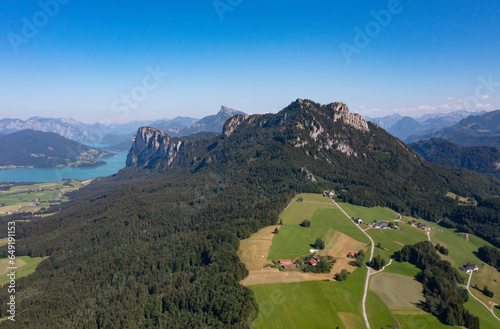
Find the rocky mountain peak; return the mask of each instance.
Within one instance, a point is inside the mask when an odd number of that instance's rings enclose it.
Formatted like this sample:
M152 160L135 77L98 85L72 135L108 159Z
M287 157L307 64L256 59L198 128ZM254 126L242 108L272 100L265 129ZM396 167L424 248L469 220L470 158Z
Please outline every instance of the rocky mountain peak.
M137 133L134 137L132 146L127 157L126 166L144 166L146 167L153 163L158 159L165 159L168 165L173 161L182 146L183 142L181 141L176 141L169 137L168 134L154 128L148 127L142 127L138 129Z
M238 114L242 114L243 112L238 111L231 108L225 106L221 106L221 108L219 112L218 111L218 115L233 116Z

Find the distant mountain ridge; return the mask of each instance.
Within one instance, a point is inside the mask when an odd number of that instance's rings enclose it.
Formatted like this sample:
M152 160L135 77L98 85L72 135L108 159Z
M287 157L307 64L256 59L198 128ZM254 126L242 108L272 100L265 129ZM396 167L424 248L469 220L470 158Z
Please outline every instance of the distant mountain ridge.
M367 120L376 124L402 140L406 140L410 138L413 141L426 138L419 138L424 135L429 138L435 132L455 124L461 120L471 115L479 115L486 112L474 112L463 110L459 110L451 112L426 114L416 118L395 114L383 117L375 118L367 118Z
M492 146L461 146L441 138L434 138L409 144L412 149L427 160L437 164L452 168L463 168L486 174L492 174L500 179L500 149Z
M173 137L177 137L186 136L201 132L213 132L222 133L223 127L225 122L230 118L237 115L246 113L239 111L223 106L221 108L217 114L208 116L203 118L191 125L187 127L183 127L177 130L173 129L169 129L165 130L169 135Z
M92 167L106 164L103 161L97 162L91 161L113 156L113 154L100 149L91 147L65 138L55 133L30 130L23 130L11 134L0 136L0 166L32 166L36 168L51 168L61 166Z
M435 137L443 138L460 145L465 146L487 146L500 147L500 110L494 111L475 116L469 116L456 124L432 133L421 136L411 136L405 141L409 143L421 140L428 139Z
M220 111L215 115L211 115L200 119L179 116L173 119L168 119L152 121L135 121L123 124L115 124L108 126L99 123L91 124L86 124L70 118L48 118L34 117L27 120L13 119L0 119L0 133L8 134L27 129L56 133L64 137L81 143L92 144L120 145L132 144L132 138L139 127L145 126L149 126L159 130L167 132L170 136L181 137L203 132L209 132L222 133L224 122L229 118L235 115L244 113L222 105Z

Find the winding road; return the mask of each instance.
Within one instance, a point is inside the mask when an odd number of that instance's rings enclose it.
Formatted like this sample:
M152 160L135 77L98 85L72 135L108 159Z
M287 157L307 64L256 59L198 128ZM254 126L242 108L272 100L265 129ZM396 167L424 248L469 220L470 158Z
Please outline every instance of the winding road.
M466 286L466 288L471 296L476 300L479 302L488 309L497 320L500 321L500 317L499 319L494 312L493 307L494 305L490 308L484 303L472 294L470 290L470 282L472 277L473 271L472 271L469 276L469 278L468 282Z
M369 323L368 318L366 312L366 301L369 283L369 279L371 274L371 268L367 267L368 270L367 273L364 292L363 297L362 303L362 307L363 315L367 329L371 329ZM369 235L361 228L357 225L358 224L352 223L368 237L371 242L371 251L369 259L369 263L371 266L372 257L373 259L374 249L375 245L373 240L370 235ZM348 219L352 222L351 217L338 205L334 199L331 199L334 204L345 214Z

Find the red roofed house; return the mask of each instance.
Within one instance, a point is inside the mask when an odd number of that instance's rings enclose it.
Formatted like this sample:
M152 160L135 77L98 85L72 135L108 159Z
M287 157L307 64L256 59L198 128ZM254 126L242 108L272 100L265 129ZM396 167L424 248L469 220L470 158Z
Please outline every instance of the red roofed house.
M349 258L355 258L355 253L353 252L349 252L348 255Z
M282 267L285 268L296 268L296 264L283 264Z
M318 262L314 259L310 259L309 261L310 265L315 266L316 266Z
M282 264L286 264L291 263L291 259L282 259L278 261L280 262L278 263Z

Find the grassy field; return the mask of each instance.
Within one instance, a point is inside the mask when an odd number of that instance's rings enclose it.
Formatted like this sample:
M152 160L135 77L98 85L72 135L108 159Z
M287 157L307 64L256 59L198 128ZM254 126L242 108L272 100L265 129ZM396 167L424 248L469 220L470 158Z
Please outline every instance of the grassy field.
M439 243L447 248L449 252L448 256L441 255L442 258L450 262L454 267L458 267L470 262L478 265L479 270L473 274L471 282L471 287L478 286L481 290L486 285L494 292L495 297L491 298L487 297L480 292L474 294L485 303L492 302L500 305L500 272L481 261L476 255L478 248L485 245L492 246L490 243L474 235L468 235L468 240L464 233L457 233L450 229L442 228L434 223L426 222L431 227L436 227L431 232L431 242L435 244ZM464 278L469 278L464 273Z
M405 223L398 223L398 226L400 226L401 230L393 230L371 229L366 231L372 238L377 246L378 242L385 249L375 248L374 256L380 255L388 262L394 252L401 250L405 244L414 244L421 241L426 241L427 237L422 230Z
M412 329L416 328L429 329L441 329L462 328L455 326L448 326L443 324L435 317L431 314L425 313L418 313L414 314L394 314L399 324L401 329ZM484 328L481 326L482 329Z
M312 281L308 282L269 284L250 286L254 293L260 308L259 316L252 328L295 328L299 329L334 328L338 326L342 328L355 329L364 327L364 321L362 316L361 303L363 292L363 284L366 273L366 268L360 268L352 273L346 281L339 282Z
M445 195L450 198L455 199L457 196L455 193L449 192ZM467 200L467 198L460 196L457 197L459 197L459 201L462 202L466 202Z
M16 274L16 278L24 277L34 272L38 265L44 258L39 257L31 258L27 256L16 257L16 268L17 266ZM0 286L1 286L9 282L9 277L5 276L10 271L7 269L9 266L8 259L0 259Z
M388 221L398 219L398 214L389 208L377 207L370 208L353 205L348 203L344 203L340 202L339 205L350 217L358 218L362 218L366 222L380 221L383 220Z
M267 257L270 247L272 240L274 236L273 232L275 228L279 228L279 225L265 227L260 230L249 238L240 241L240 247L238 251L238 255L249 271L258 270L262 269L265 264L269 263Z
M421 271L416 266L406 262L399 262L393 261L390 266L386 267L384 271L384 273L392 273L410 277L413 278Z
M352 221L348 220L340 210L333 208L317 209L311 217L311 227L302 227L297 224L285 224L285 220L283 220L284 224L280 229L279 233L273 239L270 251L268 257L269 260L283 258L289 258L293 259L299 256L308 254L317 238L321 238L325 241L330 252L334 252L332 248L336 241L332 241L333 236L339 237L338 232L345 234L352 238L344 249L357 252L361 247L369 243L368 239L356 226Z
M328 197L324 197L318 194L313 194L306 193L298 195L293 199L288 208L283 211L279 218L282 220L284 225L296 225L300 224L303 220L307 219L311 220L312 217L316 210L321 209L336 209L336 207L332 201ZM301 202L296 201L300 198L304 200Z
M413 278L397 274L383 272L375 275L371 275L369 289L378 295L390 309L416 309L418 304L424 300L422 293L422 284L418 282Z
M378 295L371 291L369 291L367 295L366 306L367 314L371 328L390 328L393 326L397 328L397 322L395 318L387 306L384 302Z
M268 282L264 284L248 285L254 290L261 312L253 328L336 328L360 328L364 327L360 310L361 301L353 292L357 290L360 295L363 289L363 280L367 268L355 269L346 282L307 281L297 282L271 280L267 281L261 280L256 283ZM283 222L279 234L273 237L267 260L262 259L263 252L256 247L252 247L260 258L254 256L257 267L271 259L292 258L307 254L318 236L326 242L326 248L322 253L341 258L346 251L355 251L368 248L369 241L363 232L326 198L320 195L302 194L303 202L292 202L280 217ZM423 299L421 284L413 279L421 270L408 263L393 262L383 272L372 276L370 280L370 288L367 298L367 311L372 328L451 328L440 323L438 319L418 308L416 304ZM449 249L449 255L443 257L456 266L471 262L478 264L481 270L473 274L472 287L476 282L481 289L486 284L497 296L491 300L476 290L475 295L485 302L492 301L500 304L500 273L489 266L482 263L474 254L480 246L491 244L473 235L466 237L451 230L439 227L436 223L431 223L420 220L432 227L431 240L433 244L440 243ZM381 255L388 263L393 253L399 250L405 245L428 240L424 231L405 223L412 218L402 216L403 223L398 223L402 230L383 230L370 228L366 232L383 248L375 248L375 255ZM341 203L339 205L352 217L361 217L366 221L381 220L390 221L398 218L398 214L389 209L377 207L367 208ZM481 319L481 328L498 328L498 323L487 309L472 299L465 306ZM311 220L311 227L305 228L298 226L305 219ZM269 243L269 229L265 234L268 238L259 240ZM287 276L293 276L295 272L291 271Z
M500 326L500 322L496 320L490 312L482 305L473 298L469 298L469 301L463 305L472 313L480 318L480 325L481 329L498 329Z
M406 244L413 244L417 242L427 240L427 237L424 232L420 229L413 227L405 222L405 223L398 222L397 225L401 227L401 230L391 230L373 229L371 228L366 231L372 238L377 246L378 242L385 249L375 248L374 256L380 255L382 257L388 262L394 252L399 250ZM368 222L384 220L385 221L392 221L398 218L398 214L389 208L376 207L370 208L352 205L345 203L339 203L339 206L351 217L355 218L359 217ZM409 218L404 217L402 220L406 222Z
M68 184L64 186L65 181L49 183L39 183L31 185L17 185L13 186L6 192L0 193L0 204L5 205L0 207L0 215L16 210L23 212L37 212L43 207L48 208L53 202L62 202L67 201L67 197L64 194L70 191L74 191L85 185L81 181L73 180ZM31 206L34 200L39 199L39 204L36 206ZM8 184L0 185L0 190L7 185Z

